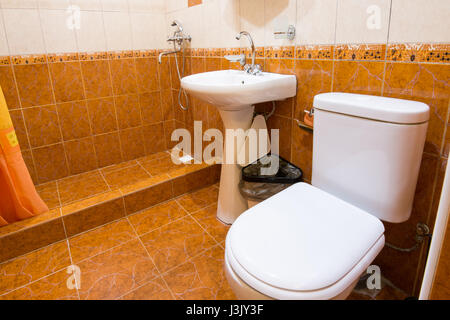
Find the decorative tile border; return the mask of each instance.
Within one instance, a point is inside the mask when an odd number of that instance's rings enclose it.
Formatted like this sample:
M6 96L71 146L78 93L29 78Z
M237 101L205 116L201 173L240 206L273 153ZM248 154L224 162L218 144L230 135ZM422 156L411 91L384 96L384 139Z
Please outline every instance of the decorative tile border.
M77 53L65 53L61 54L49 54L47 55L47 59L49 63L62 62L68 62L79 61L79 54Z
M297 46L295 52L295 58L298 59L329 59L329 60L333 59L333 56L334 46L328 45L306 45L304 46Z
M3 56L1 57L0 58L0 65L9 65L11 64L11 60L9 56Z
M108 53L106 52L96 52L92 53L80 53L79 56L80 61L92 61L103 60L107 60L108 58Z
M114 60L132 58L134 58L134 52L131 50L127 50L129 51L121 51L109 52L108 55L109 59Z
M322 59L384 61L442 63L450 63L450 44L417 44L391 44L387 46L384 44L359 44L325 45L278 46L256 47L256 57L261 58L276 59L280 58L287 59ZM76 61L112 60L123 59L157 57L160 53L171 49L152 49L148 50L131 50L108 52L59 53L53 54L20 55L14 56L6 56L0 57L0 65L10 65L37 64ZM249 48L236 48L189 48L185 49L186 56L191 57L222 57L225 55L235 55L243 53L250 57L251 53Z
M450 44L392 44L388 46L387 53L387 58L386 60L390 61L413 62L423 62L446 63L450 63Z
M368 44L347 44L345 45L339 45L335 47L334 51L335 55L335 59L340 60L374 60L381 61L385 59L386 50L386 46L384 44L380 45L378 44L374 45Z
M18 65L37 64L43 64L47 63L47 55L43 54L38 54L40 55L30 55L12 56L11 59L13 65Z
M158 50L154 49L156 50L135 50L134 53L134 57L137 58L141 58L156 57L160 54L159 53L163 51L164 50Z

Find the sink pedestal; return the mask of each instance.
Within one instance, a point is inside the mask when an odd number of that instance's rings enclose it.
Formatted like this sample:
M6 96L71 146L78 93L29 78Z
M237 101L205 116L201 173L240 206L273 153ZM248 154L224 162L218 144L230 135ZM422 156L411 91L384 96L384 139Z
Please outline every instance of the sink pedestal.
M223 162L221 172L219 195L217 215L218 219L227 224L232 224L248 207L247 200L244 199L240 193L238 186L241 180L241 166L238 165L236 160L237 156L237 151L239 146L234 145L234 164L225 164L226 156L226 151L227 139L224 131L224 139ZM239 111L231 111L219 109L224 126L224 129L239 129L248 130L251 126L253 117L254 107L249 105L250 106L243 106Z
M225 129L240 129L247 130L251 126L254 109L253 105L260 103L287 99L296 95L297 83L295 75L287 75L263 72L256 76L243 71L235 70L221 70L190 75L181 79L181 87L191 95L212 105L216 106L221 115ZM241 180L241 168L234 160L233 164L222 164L217 217L225 223L230 224L234 222L240 214L248 208L247 202L240 194L238 185ZM236 151L233 157L237 157Z

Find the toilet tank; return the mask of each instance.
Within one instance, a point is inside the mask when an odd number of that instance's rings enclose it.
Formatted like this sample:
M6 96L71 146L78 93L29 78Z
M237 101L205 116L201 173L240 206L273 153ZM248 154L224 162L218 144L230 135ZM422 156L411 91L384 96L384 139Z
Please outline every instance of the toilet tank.
M429 106L419 102L375 96L341 93L326 93L317 95L314 100L314 132L312 178L313 185L346 201L387 222L400 223L409 219L411 212L427 130L429 117Z

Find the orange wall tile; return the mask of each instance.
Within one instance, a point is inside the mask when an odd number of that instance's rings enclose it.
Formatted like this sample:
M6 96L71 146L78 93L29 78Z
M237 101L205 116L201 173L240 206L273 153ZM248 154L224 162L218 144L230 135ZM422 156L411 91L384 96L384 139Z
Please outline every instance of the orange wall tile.
M202 0L188 0L188 7L190 7L202 4Z
M189 98L190 109L182 112L178 105L178 81L173 58L164 58L162 66L157 63L157 50L89 54L12 57L0 66L0 81L13 117L26 162L35 183L42 183L165 150L175 144L169 140L173 128L184 127L192 131L194 120L204 120L204 129L224 127L214 106ZM301 167L307 180L311 180L312 146L313 134L298 127L297 120L302 122L304 111L312 107L313 97L320 92L341 91L364 93L404 98L426 102L431 106L431 118L412 217L408 222L396 225L386 224L386 238L398 246L409 246L414 235L416 222L425 222L432 227L442 182L440 169L447 158L450 144L449 114L449 78L448 45L364 45L278 47L258 48L257 57L264 70L297 75L298 93L296 97L277 104L276 114L269 120L269 127L281 129L281 155ZM400 254L384 249L377 260L384 274L398 286L410 294L417 294L426 254L426 245L419 251L408 254ZM240 54L240 48L187 50L186 74L222 69L240 69L239 64L231 64L221 57L226 54ZM271 104L257 105L258 110L271 111ZM193 5L200 1L188 1Z
M87 54L55 54L32 56L19 56L3 59L0 68L0 82L8 104L20 143L35 184L40 184L73 174L81 173L145 155L166 149L165 130L152 130L153 127L163 128L163 121L175 119L172 102L170 64L158 65L155 50ZM159 142L151 146L143 137L143 131L156 135L149 140ZM51 163L44 163L55 156L53 173ZM168 92L162 94L160 88L167 88Z
M409 247L413 242L417 222L425 222L431 227L434 223L436 203L443 181L436 178L441 162L448 158L449 140L449 132L445 138L444 133L448 123L450 93L449 82L450 66L445 58L448 54L448 45L431 46L425 45L404 47L404 46L367 45L337 46L302 46L294 48L259 48L259 63L263 65L265 71L269 71L296 75L298 86L297 98L277 104L276 114L268 121L269 128L280 128L281 144L281 155L303 169L307 181L311 180L311 174L313 134L298 127L297 120L303 122L304 110L310 110L315 95L323 92L340 91L397 97L426 102L431 106L431 117L426 145L411 220L401 224L386 224L386 239L399 246ZM385 276L410 295L418 294L426 256L426 243L421 249L412 253L397 253L386 247L374 263L379 264ZM191 49L192 74L217 69L240 68L223 59L215 58L217 50ZM211 116L205 113L205 103L193 99L192 108L186 115L186 126L192 127L194 119L208 121ZM257 105L257 111L271 111L271 104ZM221 54L238 54L241 49L223 49ZM248 50L242 50L248 55ZM401 55L397 50L401 48Z

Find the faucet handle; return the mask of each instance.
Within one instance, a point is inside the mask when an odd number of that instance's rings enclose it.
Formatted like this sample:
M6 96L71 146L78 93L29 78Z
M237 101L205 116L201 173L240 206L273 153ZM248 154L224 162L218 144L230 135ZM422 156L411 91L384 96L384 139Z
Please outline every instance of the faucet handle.
M239 62L241 66L244 66L246 63L246 56L243 54L239 55L225 55L224 58L229 61L232 62Z
M262 75L262 68L260 64L255 64L252 69L252 72L250 72L254 75Z

